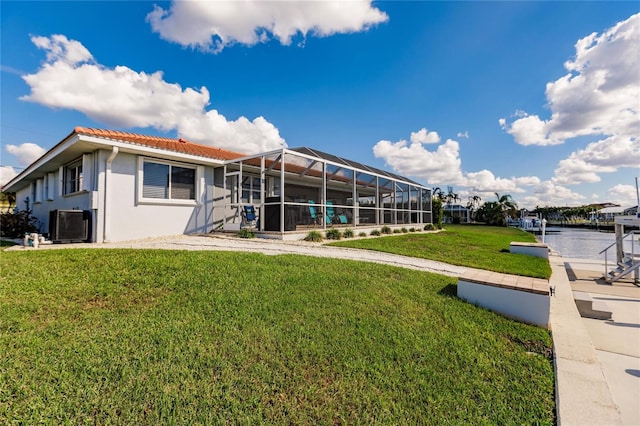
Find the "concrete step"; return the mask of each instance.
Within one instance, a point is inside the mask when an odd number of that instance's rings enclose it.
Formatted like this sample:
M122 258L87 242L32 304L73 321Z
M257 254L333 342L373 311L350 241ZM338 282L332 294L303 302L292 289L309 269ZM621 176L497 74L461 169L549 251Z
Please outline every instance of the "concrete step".
M612 312L605 302L601 301L594 301L587 292L573 291L573 297L581 317L605 320L612 320Z

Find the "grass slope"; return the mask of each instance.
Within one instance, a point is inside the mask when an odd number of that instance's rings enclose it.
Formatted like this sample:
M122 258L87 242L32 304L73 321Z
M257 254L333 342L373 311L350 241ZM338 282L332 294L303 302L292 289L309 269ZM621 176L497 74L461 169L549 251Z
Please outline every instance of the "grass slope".
M297 256L267 256L243 253L136 250L69 249L0 253L0 423L78 423L159 424L261 423L330 424L340 423L433 424L552 424L554 420L553 368L550 360L551 342L548 331L517 323L458 300L452 278L375 264Z
M535 242L535 237L531 234L515 228L460 225L447 225L444 231L437 233L427 233L407 234L389 237L355 240L347 240L328 244L338 246L372 250L428 259L440 261L455 265L484 269L504 273L548 279L551 275L551 269L547 260L526 255L509 253L509 246L511 241L526 242Z

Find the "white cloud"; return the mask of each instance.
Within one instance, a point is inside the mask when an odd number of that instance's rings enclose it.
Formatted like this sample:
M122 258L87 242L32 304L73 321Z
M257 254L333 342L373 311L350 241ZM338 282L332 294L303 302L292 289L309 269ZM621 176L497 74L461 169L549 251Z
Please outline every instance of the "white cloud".
M410 136L410 141L413 143L427 143L425 144L439 143L441 139L437 132L430 132L425 128L423 128L417 132L412 132Z
M16 145L10 144L5 146L5 150L9 153L16 157L20 165L25 166L29 165L43 155L46 151L45 149L36 144L32 143L24 143L20 145Z
M524 192L517 187L515 181L512 179L508 179L496 177L491 171L485 169L478 172L471 172L466 174L466 186L471 188L472 192L491 193L497 192L500 193L505 193Z
M286 146L285 140L280 137L278 129L261 116L251 121L244 117L230 121L214 109L206 110L210 97L206 86L199 89L183 88L178 84L165 82L161 71L150 74L135 71L123 66L108 68L95 62L89 51L77 41L69 40L64 35L55 35L51 37L32 37L34 44L47 52L47 60L37 73L23 76L32 93L20 99L38 103L53 108L65 108L79 111L99 122L118 127L152 127L165 131L176 130L180 136L193 141L243 153L254 153Z
M469 137L469 132L467 131L463 132L458 132L457 135L458 138L464 138L468 139Z
M564 63L568 73L554 82L547 83L546 94L551 112L551 119L545 120L536 115L530 115L518 110L515 115L518 119L509 125L503 118L500 125L522 145L551 145L561 143L568 139L580 136L597 135L617 135L631 137L638 134L640 130L640 113L639 109L640 91L640 57L637 53L637 47L640 43L640 14L636 14L614 26L600 35L594 33L578 41L575 46L576 54L575 58Z
M289 45L296 34L305 37L309 34L322 37L338 33L351 33L365 30L372 26L389 20L387 15L371 5L371 0L330 1L221 1L203 0L201 1L173 1L168 11L156 5L147 16L147 20L151 25L153 31L159 33L162 38L186 46L195 47L205 51L219 52L226 46L237 43L251 46L274 38L284 45Z
M404 139L394 143L384 140L379 141L373 148L374 155L378 158L382 158L391 167L399 173L420 178L431 184L460 184L465 182L460 169L461 161L459 155L459 143L450 139L443 144L439 145L435 151L429 151L420 143L408 143Z
M532 209L538 206L542 207L547 206L576 206L584 204L585 197L578 193L572 191L549 180L550 181L543 181L533 186L531 194L519 197L518 202L519 207Z
M521 186L532 186L537 185L541 183L541 180L536 176L524 176L526 177L521 177L513 178L516 185Z
M635 186L631 185L617 184L607 190L607 201L614 203L619 204L624 207L634 206L638 204Z
M556 181L561 184L574 184L586 182L591 183L600 181L599 173L613 173L620 167L638 168L640 164L640 139L616 135L597 142L590 143L583 149L575 151L566 159L560 161L555 171Z
M8 182L12 179L18 174L14 168L10 166L0 166L0 187L7 183Z

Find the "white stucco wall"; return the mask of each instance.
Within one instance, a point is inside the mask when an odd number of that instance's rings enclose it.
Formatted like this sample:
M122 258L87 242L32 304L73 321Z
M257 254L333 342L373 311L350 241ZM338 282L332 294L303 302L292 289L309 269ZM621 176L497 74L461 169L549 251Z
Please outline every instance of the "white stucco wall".
M68 195L61 195L60 184L59 171L48 173L47 177L49 180L49 194L45 193L43 197L39 197L40 202L34 202L31 186L27 186L16 193L16 207L20 210L25 210L27 206L25 202L28 196L29 202L29 207L32 211L32 215L36 217L40 223L39 233L45 234L49 234L49 215L51 210L89 210L91 206L91 192L87 191L79 192Z
M526 243L512 242L510 245L510 253L521 254L544 258L548 259L549 254L549 250L547 245L538 243Z
M531 324L533 324L548 328L549 324L550 302L550 297L546 295L479 284L466 281L459 279L458 284L457 293L460 298L466 301L502 314L508 317L516 319Z
M138 165L138 156L120 152L113 160L110 179L111 191L109 195L110 210L107 216L111 222L110 233L106 238L110 241L118 241L179 234L201 232L210 232L212 228L213 206L213 169L204 166L202 180L204 186L197 196L199 204L187 206L164 203L161 199L154 203L139 202L137 195L138 181L137 177Z

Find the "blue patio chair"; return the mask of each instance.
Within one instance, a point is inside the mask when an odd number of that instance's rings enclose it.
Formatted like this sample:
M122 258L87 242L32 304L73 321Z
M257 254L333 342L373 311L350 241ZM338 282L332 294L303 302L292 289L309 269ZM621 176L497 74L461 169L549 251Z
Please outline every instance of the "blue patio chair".
M332 224L337 219L332 202L330 201L326 201L326 223L328 224Z
M348 220L347 216L343 213L341 213L337 215L337 219L338 218L340 224L348 224Z
M315 205L315 202L312 200L308 200L309 207L309 216L311 220L312 220L314 224L317 224L317 213Z
M243 220L244 224L252 227L256 226L258 218L257 217L254 206L252 205L244 205L243 208L242 212Z

